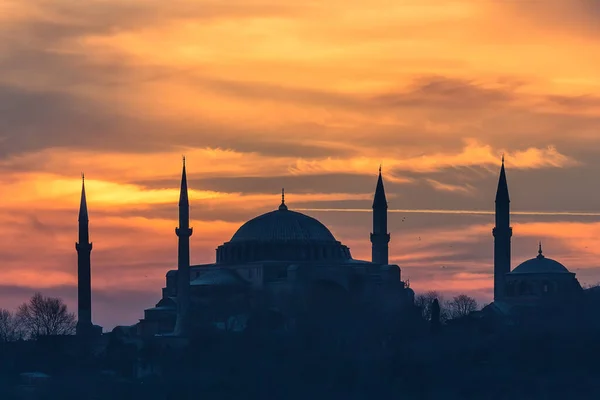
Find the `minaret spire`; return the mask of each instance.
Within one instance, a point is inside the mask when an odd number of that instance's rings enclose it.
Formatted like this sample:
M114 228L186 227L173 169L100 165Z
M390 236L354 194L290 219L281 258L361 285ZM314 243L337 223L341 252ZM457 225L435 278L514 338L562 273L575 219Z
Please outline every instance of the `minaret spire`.
M88 220L88 216L87 203L85 189L85 176L83 171L81 175L82 179L82 185L81 196L78 221L80 222L85 221L87 224ZM87 231L87 227L86 226L85 231ZM80 232L81 234L81 229Z
M183 158L182 156L183 162L181 184L180 193L179 206L185 206L187 205L189 209L188 189L187 185L186 166L186 159L184 155Z
M380 165L378 179L372 207L373 209L373 231L370 236L370 238L372 245L372 262L378 264L387 265L389 261L389 247L390 235L387 231L387 212L388 206L382 176L381 167Z
M383 208L387 209L387 201L383 181L381 167L380 165L378 179L373 204L373 208Z
M85 177L82 172L82 183L81 196L78 221L79 225L78 241L75 246L78 256L78 320L76 328L76 332L78 336L88 336L94 334L94 328L91 317L91 256L92 244L89 240L89 221L85 187Z
M494 238L494 301L502 300L505 295L505 275L510 272L511 256L511 245L512 229L510 226L510 200L504 163L504 155L503 155L495 202L495 226L492 231Z
M501 202L505 201L510 202L509 194L504 163L504 155L502 155L502 161L500 173L497 190L496 197L496 202L501 201Z
M175 229L176 234L178 237L178 270L177 274L178 278L177 303L177 317L175 329L175 334L181 336L186 336L189 332L190 275L190 240L193 230L190 226L188 188L187 181L185 155L183 161L179 203L179 227Z

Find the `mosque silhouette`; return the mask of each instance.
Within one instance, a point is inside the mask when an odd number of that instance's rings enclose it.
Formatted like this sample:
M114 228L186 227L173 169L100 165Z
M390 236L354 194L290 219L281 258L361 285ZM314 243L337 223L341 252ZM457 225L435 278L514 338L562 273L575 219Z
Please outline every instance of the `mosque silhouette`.
M202 324L226 331L243 331L255 325L257 303L264 312L260 318L268 320L269 329L278 332L293 331L298 316L307 314L329 318L339 305L368 306L384 309L392 315L414 307L414 292L402 278L400 266L389 263L388 206L380 167L372 208L373 222L370 237L372 248L372 261L355 260L351 255L350 249L335 238L329 229L317 219L289 209L283 189L279 208L245 222L229 241L217 247L215 264L190 265L190 241L193 231L190 220L186 166L184 157L179 202L179 226L175 230L178 240L178 269L168 271L161 299L155 306L144 311L144 318L134 325L115 328L140 337L165 336L187 337ZM510 201L503 156L495 202L494 253L494 301L482 310L486 313L509 315L533 308L567 302L580 297L582 289L574 274L558 262L544 256L540 244L537 257L527 260L511 271L511 250ZM79 241L76 245L78 256L78 315L77 336L97 336L103 330L91 322L91 256L92 244L89 240L88 214L85 187L83 180L79 216Z

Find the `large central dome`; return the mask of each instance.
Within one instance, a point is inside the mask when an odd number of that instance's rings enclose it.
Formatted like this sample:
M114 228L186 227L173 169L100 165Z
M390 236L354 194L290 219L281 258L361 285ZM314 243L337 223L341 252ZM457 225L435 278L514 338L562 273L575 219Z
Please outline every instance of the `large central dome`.
M282 242L295 241L304 242L308 241L331 242L336 242L336 239L326 226L317 220L301 213L288 210L284 205L277 210L266 213L250 220L241 226L231 239L232 243L248 241L273 242Z
M335 239L333 235L327 227L317 220L301 213L289 210L283 201L279 209L261 215L250 220L241 226L229 241L220 246L217 250L217 263L242 263L260 261L291 261L304 262L344 260L352 259L348 248Z

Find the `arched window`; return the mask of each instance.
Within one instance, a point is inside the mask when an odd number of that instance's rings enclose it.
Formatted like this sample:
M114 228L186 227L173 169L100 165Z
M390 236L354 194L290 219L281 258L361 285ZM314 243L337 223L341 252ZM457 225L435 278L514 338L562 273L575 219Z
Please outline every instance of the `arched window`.
M552 293L551 292L551 288L549 282L546 280L545 279L542 283L542 294L545 295Z

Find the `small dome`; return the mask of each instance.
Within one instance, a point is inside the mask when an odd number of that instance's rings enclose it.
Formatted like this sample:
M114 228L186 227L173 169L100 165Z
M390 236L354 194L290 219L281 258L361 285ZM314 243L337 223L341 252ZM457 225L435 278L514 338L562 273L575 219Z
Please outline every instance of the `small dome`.
M279 209L259 216L250 220L240 227L230 240L233 243L247 241L272 242L287 242L291 241L298 242L326 242L335 243L336 239L326 226L317 220L301 213L288 210L287 207L280 207Z
M532 273L570 273L566 267L560 263L550 258L546 258L542 253L541 244L540 245L537 258L533 258L522 263L509 273L511 274Z

